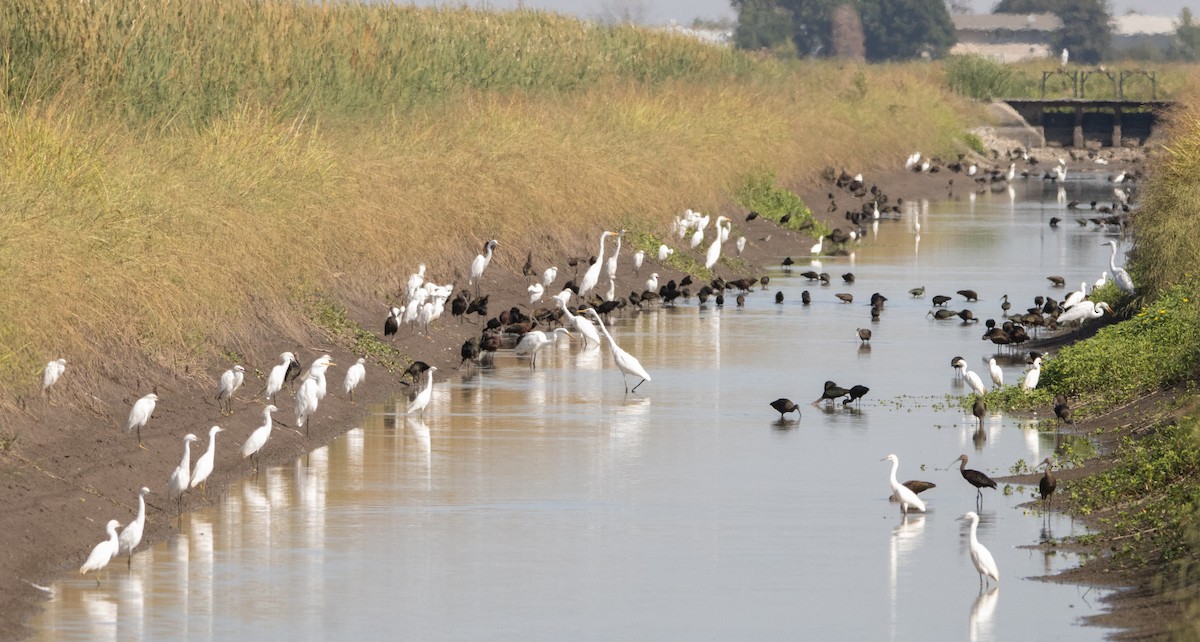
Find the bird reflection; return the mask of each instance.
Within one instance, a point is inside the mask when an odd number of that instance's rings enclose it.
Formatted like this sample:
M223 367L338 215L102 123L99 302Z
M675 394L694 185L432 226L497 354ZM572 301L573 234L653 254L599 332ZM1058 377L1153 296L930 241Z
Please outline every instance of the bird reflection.
M424 472L423 489L427 490L432 487L432 460L431 437L428 426L420 419L415 417L409 417L406 423L406 428L411 432L415 446L415 452L410 453L406 451L406 455L411 455L420 465Z
M857 352L859 356L868 356L871 352L871 347L870 343L860 343Z
M996 586L979 595L974 602L969 615L969 641L974 642L994 639L993 632L993 622L995 609L999 593L999 587Z
M774 429L784 431L790 430L796 428L800 423L800 419L784 419L780 418L772 422L771 425Z
M118 640L115 625L118 619L118 607L108 594L107 590L101 589L82 591L80 595L81 601L87 616L87 622L90 628L88 638L94 640Z
M987 434L981 425L974 432L972 436L972 440L975 446L976 452L982 452L984 446L987 440Z
M899 570L901 556L911 554L917 547L920 542L924 527L925 515L915 515L903 514L899 523L892 530L889 553L889 593L891 608L891 618L892 630L896 630L899 598Z

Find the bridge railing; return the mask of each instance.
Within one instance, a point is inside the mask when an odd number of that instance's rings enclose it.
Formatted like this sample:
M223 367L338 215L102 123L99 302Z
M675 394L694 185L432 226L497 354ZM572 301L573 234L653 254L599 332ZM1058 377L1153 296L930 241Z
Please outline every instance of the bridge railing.
M1095 69L1059 69L1043 71L1041 85L1041 98L1045 100L1047 91L1047 84L1050 79L1062 76L1067 77L1073 98L1087 99L1087 82L1089 78L1096 76L1107 78L1111 87L1113 97L1117 100L1125 100L1125 93L1126 81L1139 78L1145 78L1150 81L1151 100L1157 100L1157 80L1155 71L1142 69L1119 70L1115 73L1102 66Z

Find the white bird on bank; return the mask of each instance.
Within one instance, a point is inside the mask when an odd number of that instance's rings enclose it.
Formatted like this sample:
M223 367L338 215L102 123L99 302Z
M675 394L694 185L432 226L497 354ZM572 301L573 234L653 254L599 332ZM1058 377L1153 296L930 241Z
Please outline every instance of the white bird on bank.
M479 292L479 282L485 269L488 267L493 256L493 251L498 246L498 242L494 239L488 241L484 247L484 254L477 255L472 263L470 271L469 284L474 286L478 296Z
M968 368L964 373L964 378L973 391L981 396L986 394L986 389L980 377Z
M999 570L990 552L979 541L977 537L977 527L979 520L978 514L972 511L962 515L958 520L970 520L969 545L969 551L972 562L980 576L981 589L989 578L999 583Z
M747 242L745 236L739 236L736 242L736 249L739 256L743 253Z
M633 254L634 273L638 274L644 262L645 252L641 250L639 250Z
M666 261L669 256L674 253L673 249L664 244L661 244L658 250L658 261L662 262Z
M418 393L411 403L408 405L406 415L420 414L423 418L424 409L429 405L432 395L433 374L437 369L435 366L431 366L426 372L427 376L425 385Z
M1026 374L1022 386L1024 390L1032 390L1037 387L1040 376L1040 370L1042 362L1041 357L1035 358L1031 369Z
M366 374L365 363L365 358L359 357L355 363L347 369L346 375L344 381L344 392L349 395L352 402L354 401L353 396L354 391L365 379Z
M236 365L224 372L220 377L217 397L218 405L222 415L232 415L232 407L233 395L236 391L243 384L245 368L240 365Z
M84 563L79 570L79 574L85 574L91 571L97 571L105 567L118 554L119 546L117 529L121 526L117 520L110 520L105 527L109 537L95 546ZM96 582L99 586L99 578Z
M542 284L543 288L547 288L553 283L557 276L557 268L552 266L546 269L543 273L541 284Z
M141 542L143 537L145 517L145 495L151 492L147 487L141 487L138 496L138 511L135 519L126 526L120 533L118 541L118 555L124 554L129 556L128 566L131 567L132 553Z
M608 260L606 264L606 273L609 279L612 280L616 278L619 254L621 250L623 237L626 232L623 228L617 236L617 244L612 256Z
M997 389L1003 386L1003 371L998 365L994 357L989 359L989 372L994 385L994 389Z
M596 309L590 308L587 311L603 333L607 340L615 363L621 372L627 393L634 392L643 383L651 381L651 377L638 360L619 346L605 327ZM642 380L631 389L627 385L626 375L641 377Z
M605 243L606 238L615 233L608 231L603 231L600 237L600 242L599 251L595 262L586 271L579 284L578 296L582 297L592 290L599 282L599 276L604 263Z
M43 371L42 386L42 392L48 395L48 390L57 382L65 370L67 362L65 358L60 358L47 363Z
M534 330L523 335L513 350L517 356L530 356L530 369L535 370L538 353L544 348L555 343L560 334L572 338L568 330L560 327L548 334L544 331Z
M583 338L584 348L587 348L589 339L594 345L599 346L599 334L594 325L591 321L581 315L575 315L571 313L564 302L559 301L559 306L563 311L566 322L562 325L574 328Z
M297 427L306 427L310 422L312 416L318 408L320 400L325 396L325 373L328 367L335 365L327 354L313 362L309 369L309 374L305 379L296 395L296 405ZM310 430L306 428L306 435Z
M705 268L711 270L719 259L721 250L721 245L725 238L724 225L729 219L723 215L717 217L716 224L716 228L717 232L716 237L707 251L706 255Z
M273 402L276 394L281 390L285 380L285 376L290 366L295 363L297 369L299 365L293 353L289 352L284 352L280 354L281 363L273 367L268 376L266 386L263 394L265 398Z
M527 290L529 294L529 304L532 305L541 300L545 290L544 286L540 283L535 283L528 286Z
M183 439L184 447L182 461L180 465L173 471L169 479L168 486L168 498L181 502L183 493L189 488L191 460L190 462L190 443L198 441L198 438L193 434L188 433Z
M1087 321L1093 319L1100 318L1105 310L1112 314L1112 310L1106 302L1101 302L1097 304L1091 301L1085 300L1078 303L1058 316L1057 323L1060 327L1064 327L1069 324L1078 321L1081 325Z
M275 405L269 405L264 408L263 416L264 418L264 424L253 431L240 450L243 458L255 456L254 462L256 473L258 469L258 459L257 455L265 445L269 438L273 425L272 413L279 410Z
M1088 289L1086 282L1081 282L1081 286L1079 290L1070 292L1064 300L1061 307L1065 310L1070 308L1077 304L1086 298Z
M655 272L648 278L645 284L647 291L657 292L659 284L658 277L659 276L657 272Z
M218 426L212 426L209 432L209 442L206 450L197 460L194 467L189 484L189 488L194 488L199 485L202 485L202 491L206 496L206 481L213 471L215 459L215 440L216 434L224 430Z
M155 393L151 393L139 399L133 406L125 427L127 433L136 429L138 437L138 445L143 448L140 430L150 419L159 399Z
M880 461L890 461L892 464L889 481L893 496L900 505L903 514L907 514L910 507L921 512L926 512L926 505L912 490L899 483L896 474L898 467L898 458L894 453L889 455Z
M920 162L921 158L921 152L915 152L907 158L905 162L904 166L906 170L910 170L914 168Z
M425 280L426 264L420 263L418 267L418 271L410 276L406 284L406 294L405 303L411 302L416 295L416 293L423 285Z
M1133 295L1136 291L1133 281L1127 271L1115 265L1115 258L1118 250L1116 241L1109 240L1104 245L1112 246L1112 252L1110 258L1110 270L1113 276L1114 281L1120 290L1126 294Z
M810 254L813 255L818 256L822 253L823 247L824 236L820 236L818 243L813 245L810 250Z

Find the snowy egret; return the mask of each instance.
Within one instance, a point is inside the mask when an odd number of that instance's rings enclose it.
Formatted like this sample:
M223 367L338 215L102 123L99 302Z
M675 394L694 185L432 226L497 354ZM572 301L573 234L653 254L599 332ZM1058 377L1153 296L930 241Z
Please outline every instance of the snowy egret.
M109 537L95 546L84 563L80 568L80 574L85 574L91 571L97 571L102 569L118 554L119 546L117 529L120 525L117 520L110 520L105 527ZM96 583L99 585L99 578Z
M739 256L743 253L746 246L747 241L744 236L739 236L736 242L736 249Z
M202 493L206 494L206 481L213 471L215 458L215 440L216 434L224 430L218 426L212 426L209 432L209 442L206 450L197 460L194 466L189 484L189 488L194 488L200 484L202 488Z
M275 405L269 405L264 408L263 414L264 420L264 424L253 431L242 447L241 452L243 458L254 456L255 471L257 472L258 468L258 459L257 455L264 446L270 435L273 424L271 413L279 410Z
M578 295L582 297L592 290L599 283L599 275L604 263L605 241L607 237L616 234L610 231L603 231L600 237L600 248L595 262L588 268L579 284L579 288Z
M224 372L220 377L217 398L219 408L222 415L233 415L232 407L233 395L242 384L244 380L244 376L245 368L240 365L236 365Z
M295 368L298 373L299 366L292 352L284 352L280 354L281 363L273 367L268 376L266 385L263 395L266 399L273 401L276 394L282 389L287 372L295 365Z
M1035 389L1037 387L1040 376L1041 358L1039 357L1035 359L1031 369L1026 374L1021 387L1026 391Z
M327 354L315 360L310 366L308 377L317 381L317 396L318 400L323 400L327 393L327 385L326 372L328 367L336 365L332 360L331 356Z
M1043 476L1039 481L1039 493L1044 503L1048 505L1052 501L1052 496L1056 489L1057 481L1052 473L1053 465L1053 460L1048 456L1038 467L1044 466L1046 470Z
M598 346L600 341L599 333L596 329L594 324L588 319L581 315L575 315L570 312L565 303L559 300L559 306L562 310L566 320L565 326L573 327L583 338L584 347L586 348L589 340Z
M127 433L135 429L137 430L138 440L139 447L144 448L140 434L140 430L148 421L151 417L157 402L159 399L155 393L151 393L137 400L133 406L125 427Z
M557 268L552 266L548 268L543 272L541 284L542 284L543 288L548 288L555 280L557 276Z
M789 399L785 398L780 398L770 403L770 406L775 410L780 413L780 422L784 421L785 414L793 411L797 413L797 420L799 420L802 416L800 409L796 404Z
M970 511L957 520L970 520L969 547L970 557L980 577L981 590L985 587L986 577L999 582L999 570L990 552L979 541L977 537L977 526L980 518L976 512Z
M1085 322L1092 319L1100 318L1105 310L1112 314L1112 310L1106 302L1101 302L1098 304L1085 300L1077 304L1057 317L1057 323L1061 328L1071 323L1078 321L1081 325Z
M186 491L189 486L190 476L190 443L198 441L198 438L193 434L188 433L183 439L184 447L182 461L180 465L173 471L169 479L168 486L168 497L182 503L182 494Z
M724 240L724 236L723 225L730 220L722 215L717 218L716 224L717 232L716 237L707 251L706 255L705 268L710 270L716 264L719 259L721 250L721 245Z
M141 542L143 536L145 517L145 495L151 492L147 487L141 487L138 496L138 510L135 520L127 524L120 533L118 541L118 550L117 555L124 554L129 556L128 565L131 569L132 553Z
M484 245L485 253L476 256L471 266L470 271L469 284L474 286L477 297L479 293L479 282L485 269L488 267L492 258L494 249L498 246L498 242L494 239L489 241Z
M559 334L572 338L568 330L564 328L557 328L549 334L543 331L535 330L524 334L514 348L515 355L523 356L527 355L531 357L529 369L534 370L538 353L547 346L556 343Z
M60 358L47 363L43 371L42 392L47 395L49 388L57 382L65 370L67 362L65 358Z
M590 308L586 311L591 314L594 320L607 340L615 363L621 372L627 393L636 391L639 386L646 382L651 381L651 377L638 360L619 346L606 328L595 309ZM631 389L628 386L626 375L636 376L643 379Z
M645 283L646 290L652 292L657 292L659 283L658 276L659 276L657 272L653 272L650 276Z
M906 515L910 507L921 512L926 512L926 505L917 495L914 491L903 485L898 482L896 473L898 468L898 457L894 454L890 454L879 461L890 461L892 465L889 479L892 495L900 504L902 513Z
M365 366L365 358L361 357L357 359L356 363L348 368L346 374L344 381L344 391L349 395L352 402L354 401L353 396L354 389L365 380L366 371Z
M425 386L421 389L413 400L408 406L406 414L411 415L419 413L422 417L425 409L429 404L432 396L433 374L437 369L435 366L430 366L426 373L427 374Z
M660 244L658 251L658 254L657 254L659 262L665 262L669 256L674 253L673 249L664 244Z
M960 461L960 474L965 480L977 489L977 495L980 502L982 501L982 488L989 488L996 489L997 483L985 474L979 471L965 468L968 461L968 456L964 454L954 461Z
M820 236L818 243L813 245L810 250L810 255L821 255L823 248L824 236Z
M627 233L623 228L617 236L617 244L612 256L608 260L606 264L606 274L610 280L615 279L617 271L619 254L621 250L623 237Z
M966 369L963 376L966 381L973 391L980 395L985 395L987 391L981 379L977 374L970 370Z
M1110 240L1101 245L1107 245L1112 247L1112 252L1110 258L1110 270L1113 276L1113 280L1121 291L1127 294L1132 295L1136 293L1136 289L1130 276L1127 271L1122 268L1118 268L1115 264L1115 258L1118 250L1116 241Z
M989 359L989 372L994 385L994 389L997 389L1003 386L1003 372L997 363L994 357Z
M418 265L418 271L410 276L406 284L406 295L405 302L408 303L412 301L416 295L416 292L423 286L425 279L426 266L423 262Z
M330 360L329 355L325 355L317 360L310 366L309 374L305 379L296 395L296 405L297 427L306 427L306 436L309 432L310 419L317 409L320 401L324 396L325 380L325 370L332 365L336 365Z
M645 257L645 253L643 250L639 250L633 254L634 273L638 274L644 262Z

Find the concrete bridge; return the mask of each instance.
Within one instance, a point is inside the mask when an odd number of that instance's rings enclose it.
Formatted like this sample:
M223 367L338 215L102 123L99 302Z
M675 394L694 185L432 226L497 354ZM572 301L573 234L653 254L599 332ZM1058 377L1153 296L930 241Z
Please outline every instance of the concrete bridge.
M1162 100L1139 100L1068 98L1043 99L1010 99L1002 101L1015 111L1026 124L1040 135L1045 143L1082 148L1089 142L1097 142L1103 147L1141 146L1153 135L1164 111L1174 106L1174 101Z

